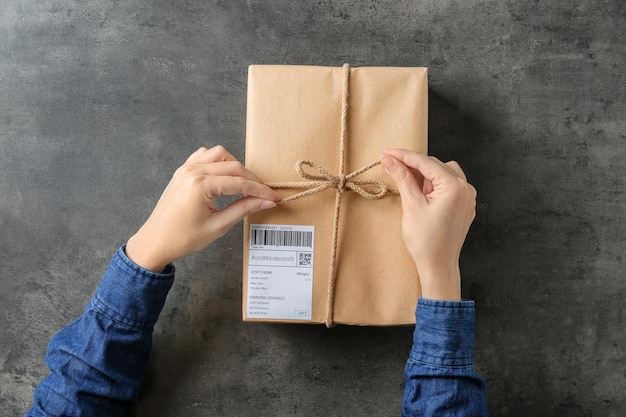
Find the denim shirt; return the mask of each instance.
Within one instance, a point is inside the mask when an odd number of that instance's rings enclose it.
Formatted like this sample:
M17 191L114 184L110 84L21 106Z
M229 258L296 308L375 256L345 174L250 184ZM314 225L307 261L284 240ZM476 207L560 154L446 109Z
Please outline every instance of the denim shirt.
M25 416L124 416L129 406L136 400L151 350L152 332L174 279L174 268L171 264L160 274L145 270L128 259L122 246L113 258L84 314L53 337L48 347L45 361L52 372L38 384L34 393L34 404ZM474 305L472 301L451 302L420 299L416 310L417 324L414 334L414 344L405 368L406 382L402 416L486 416L486 390L484 382L472 369L474 334Z

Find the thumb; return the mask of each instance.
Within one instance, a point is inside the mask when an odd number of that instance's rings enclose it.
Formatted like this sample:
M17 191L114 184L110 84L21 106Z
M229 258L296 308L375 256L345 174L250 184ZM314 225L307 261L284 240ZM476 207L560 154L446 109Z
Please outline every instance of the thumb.
M424 197L420 187L414 175L406 165L394 157L387 155L381 155L380 161L384 168L395 182L399 190L401 197L405 198L408 197L418 200L422 200Z
M233 226L247 216L259 211L275 207L276 203L273 201L255 197L245 197L237 200L217 213L213 215L213 220L218 231L220 231L220 235L224 234Z

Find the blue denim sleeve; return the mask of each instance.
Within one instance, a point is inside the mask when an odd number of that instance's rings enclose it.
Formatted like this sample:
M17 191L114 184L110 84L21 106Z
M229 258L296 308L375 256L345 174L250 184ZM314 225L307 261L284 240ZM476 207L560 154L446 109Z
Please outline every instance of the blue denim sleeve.
M122 246L113 258L94 295L81 317L60 331L50 340L45 360L51 372L35 389L33 406L25 416L123 416L130 402L136 399L151 349L153 327L157 320L174 279L174 268L171 264L160 274L142 269L127 258Z
M416 327L413 340L413 346L405 368L405 386L402 417L425 416L451 417L466 416L487 416L487 399L485 382L472 370L475 333L474 301L441 301L425 299L419 299L416 311Z

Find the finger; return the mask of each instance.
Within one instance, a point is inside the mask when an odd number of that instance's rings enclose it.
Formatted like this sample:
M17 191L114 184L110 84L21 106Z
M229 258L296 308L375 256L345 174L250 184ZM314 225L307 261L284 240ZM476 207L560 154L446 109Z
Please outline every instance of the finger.
M198 169L201 174L219 176L237 176L261 183L263 181L237 161L224 161L222 162L204 163L200 163L195 166L195 169Z
M383 154L393 156L410 168L416 169L422 173L426 179L434 182L438 179L449 178L456 175L451 172L448 167L436 158L403 149L391 149L387 150L383 150Z
M213 215L214 222L211 222L212 226L220 236L224 235L229 229L248 215L277 206L275 202L266 200L261 198L251 197L245 197L237 200Z
M426 179L424 180L424 184L422 190L422 191L425 196L430 194L434 191L434 187L432 183L432 181Z
M382 155L380 158L381 163L386 170L395 182L398 187L401 197L406 198L408 197L419 200L423 200L423 195L416 178L409 168L400 161L392 156L388 155Z
M188 162L195 163L206 163L228 161L236 161L236 158L232 155L222 146L218 145L209 149L201 148L193 154L188 160Z
M243 195L262 198L267 200L280 201L280 196L276 191L261 183L237 176L207 176L205 192L209 198L216 197L220 195Z
M465 174L459 164L455 161L450 161L445 163L446 166L456 175L466 181L467 181L466 175Z
M200 148L190 155L185 162L186 163L188 163L192 161L196 158L202 153L206 151L208 149L205 147L200 147Z

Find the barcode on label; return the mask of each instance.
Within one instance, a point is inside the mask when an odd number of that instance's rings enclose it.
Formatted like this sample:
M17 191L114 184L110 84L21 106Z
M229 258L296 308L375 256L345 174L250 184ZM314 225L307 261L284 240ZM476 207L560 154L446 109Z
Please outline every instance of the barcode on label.
M276 230L252 229L250 232L250 244L254 246L280 246L303 247L313 248L312 247L313 232L308 231Z

